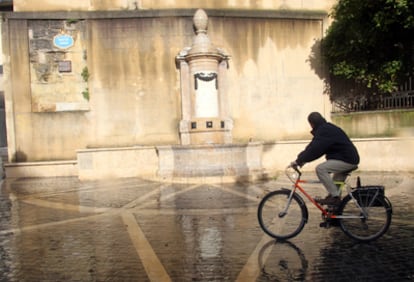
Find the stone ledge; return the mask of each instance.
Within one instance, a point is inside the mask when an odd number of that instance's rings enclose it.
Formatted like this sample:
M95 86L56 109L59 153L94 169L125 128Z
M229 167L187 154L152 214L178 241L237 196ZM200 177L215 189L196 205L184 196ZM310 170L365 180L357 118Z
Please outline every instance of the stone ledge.
M78 177L82 180L91 180L105 178L132 177L136 177L155 178L158 165L158 159L155 148L152 146L136 146L132 147L110 148L96 148L77 150L78 170Z
M215 177L230 176L237 177L248 176L254 174L260 174L263 170L261 162L262 150L262 143L257 142L253 143L239 144L192 145L174 146L158 146L157 149L159 159L158 176L166 178L195 177Z
M77 176L78 174L77 161L73 160L74 161L58 161L36 162L12 163L5 163L4 165L7 178L12 178L35 177L56 177Z

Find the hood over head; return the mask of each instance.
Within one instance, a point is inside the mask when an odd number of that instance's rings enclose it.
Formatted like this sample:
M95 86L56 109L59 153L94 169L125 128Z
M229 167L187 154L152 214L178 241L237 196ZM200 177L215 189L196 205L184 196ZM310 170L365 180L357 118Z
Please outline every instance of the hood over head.
M325 118L318 112L311 112L308 117L308 121L313 129L319 128L318 127L326 122Z

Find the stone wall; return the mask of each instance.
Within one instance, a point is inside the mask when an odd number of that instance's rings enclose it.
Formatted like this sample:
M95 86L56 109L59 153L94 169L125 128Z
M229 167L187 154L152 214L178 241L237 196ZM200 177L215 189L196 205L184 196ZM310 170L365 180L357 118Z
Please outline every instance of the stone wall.
M358 169L364 171L414 171L414 164L411 160L414 153L414 138L366 138L352 139L359 152L361 161ZM306 146L310 140L296 140L294 141L283 141L275 143L270 143L264 144L262 162L263 167L272 175L284 170ZM323 157L319 159L307 164L302 168L306 171L313 171L316 165L324 161Z
M89 98L87 80L88 80L87 55L85 45L87 41L86 25L85 21L71 20L45 20L43 21L28 21L29 53L31 88L32 112L52 112L89 110L88 102Z
M75 176L82 180L90 180L107 178L132 177L137 177L160 181L209 182L227 182L253 180L280 176L284 170L308 144L310 140L272 142L261 144L256 142L252 144L255 152L251 155L246 154L243 163L247 170L253 169L253 171L242 171L238 174L234 173L226 173L215 175L208 172L208 164L202 172L200 167L195 168L196 174L189 177L182 177L182 175L174 175L174 155L172 151L169 157L164 155L160 158L158 150L165 150L168 146L155 147L151 146L141 146L118 148L108 148L79 150L77 160L73 161L41 162L6 163L6 174L8 178L19 177L42 177ZM414 171L414 164L411 159L414 154L414 138L370 138L368 139L353 139L361 157L361 162L358 169L362 171L403 171L410 172ZM220 156L227 158L222 163L215 160L211 164L220 166L230 162L231 166L237 163L228 158L229 154L225 153ZM324 160L321 158L304 166L303 171L314 171L316 165ZM195 163L187 162L189 172ZM194 158L201 157L195 153ZM191 154L191 150L185 153ZM254 170L260 167L260 171ZM190 148L196 150L201 148ZM166 171L169 167L171 171Z
M333 114L332 119L333 122L344 129L351 137L358 138L366 138L370 137L374 138L383 137L401 137L414 136L414 110L410 109L405 110L372 111L351 113Z
M295 1L245 1L239 0L217 1L89 0L60 1L42 0L36 1L14 0L15 13L5 14L2 29L5 79L4 83L7 126L8 160L7 168L9 177L32 176L68 176L77 175L84 179L105 177L140 176L156 178L160 160L156 151L157 146L173 146L179 144L178 128L181 117L179 72L175 65L175 57L181 49L191 44L193 36L192 18L195 8L209 8L209 36L212 42L231 56L224 84L230 107L230 115L234 122L233 139L235 144L246 144L252 141L263 142L263 151L260 157L263 169L270 175L279 173L305 147L311 137L306 119L309 112L318 110L331 121L329 98L324 95L318 43L329 24L328 12L336 0ZM354 139L361 154L361 170L403 170L412 171L413 125L412 111L398 112L392 111L381 113L360 113L349 115L332 115L332 121L342 127L353 137L376 137L369 139ZM54 38L61 34L69 36L74 40L72 47L60 48L53 44ZM304 167L312 171L317 161ZM409 136L406 140L394 136Z
M193 11L186 10L133 11L129 12L100 12L8 13L3 27L5 62L5 94L8 135L9 161L17 162L76 160L76 150L92 148L113 148L140 145L179 145L178 125L181 118L179 73L175 64L175 56L185 47L191 45L194 34L192 23ZM233 139L235 143L245 143L251 140L270 142L280 140L309 138L309 129L306 118L310 111L318 110L328 116L330 107L328 97L323 94L323 83L317 74L322 70L318 60L318 44L325 26L326 13L314 12L309 13L268 11L206 11L209 16L208 34L213 44L224 49L231 57L223 85L229 104L230 115L234 122ZM73 47L60 49L51 43L58 34L70 35L74 41ZM71 69L67 72L67 62L71 62ZM82 72L88 70L86 79ZM87 98L82 94L87 89Z

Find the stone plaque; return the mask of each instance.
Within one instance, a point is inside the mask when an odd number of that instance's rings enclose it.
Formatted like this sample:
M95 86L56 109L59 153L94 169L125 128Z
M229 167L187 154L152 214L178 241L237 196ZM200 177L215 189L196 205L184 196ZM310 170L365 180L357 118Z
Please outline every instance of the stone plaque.
M58 71L61 73L68 73L72 71L72 66L71 61L59 61L58 64Z
M194 75L195 79L195 113L196 117L202 118L209 117L217 117L219 113L218 104L217 74L213 72L208 73L204 72L201 72Z

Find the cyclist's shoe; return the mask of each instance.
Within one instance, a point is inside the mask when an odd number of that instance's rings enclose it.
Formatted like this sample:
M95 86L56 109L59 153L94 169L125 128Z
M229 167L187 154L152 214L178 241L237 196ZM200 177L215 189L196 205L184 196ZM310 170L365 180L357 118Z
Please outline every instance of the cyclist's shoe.
M322 198L318 196L319 197L314 197L314 199L317 203L321 203L319 202L326 200L328 198L332 197L330 194L324 198Z
M331 219L330 221L330 225L333 226L338 227L336 226L340 226L339 219Z
M341 203L341 200L339 196L334 197L330 195L329 194L326 198L322 199L316 199L314 200L320 204L324 205L337 206Z

